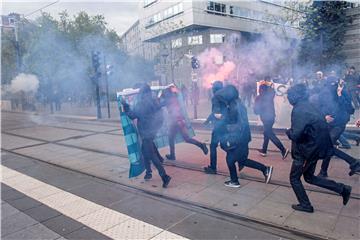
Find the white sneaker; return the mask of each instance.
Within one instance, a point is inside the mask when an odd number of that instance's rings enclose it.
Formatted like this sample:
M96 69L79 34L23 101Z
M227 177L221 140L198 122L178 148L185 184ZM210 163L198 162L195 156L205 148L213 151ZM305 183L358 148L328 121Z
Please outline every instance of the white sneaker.
M273 166L269 166L269 168L268 166L265 175L264 173L265 177L265 182L267 185L270 181L272 176L273 169Z
M268 155L266 153L261 150L258 150L259 154L263 157L266 157Z
M285 153L282 155L282 159L285 160L289 153L290 152L289 149L286 149Z
M225 184L224 185L228 187L237 188L241 187L240 186L240 183L238 182L227 181L223 183Z

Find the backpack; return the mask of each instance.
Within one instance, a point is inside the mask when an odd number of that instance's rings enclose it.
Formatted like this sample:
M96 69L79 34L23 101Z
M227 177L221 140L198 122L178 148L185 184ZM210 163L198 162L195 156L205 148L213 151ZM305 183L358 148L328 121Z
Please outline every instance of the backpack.
M244 116L245 116L242 107L241 103L237 100L235 100L230 103L226 104L226 108L224 112L224 125L223 129L224 133L222 135L220 139L220 146L223 150L227 152L232 150L238 147L242 143L246 125Z

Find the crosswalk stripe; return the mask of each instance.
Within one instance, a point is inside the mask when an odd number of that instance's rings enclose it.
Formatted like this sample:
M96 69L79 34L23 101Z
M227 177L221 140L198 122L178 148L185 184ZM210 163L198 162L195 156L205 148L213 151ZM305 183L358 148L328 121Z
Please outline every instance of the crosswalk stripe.
M1 181L5 184L28 196L81 223L88 227L97 231L113 239L152 239L156 240L165 239L188 239L132 217L126 215L90 201L43 182L1 165Z

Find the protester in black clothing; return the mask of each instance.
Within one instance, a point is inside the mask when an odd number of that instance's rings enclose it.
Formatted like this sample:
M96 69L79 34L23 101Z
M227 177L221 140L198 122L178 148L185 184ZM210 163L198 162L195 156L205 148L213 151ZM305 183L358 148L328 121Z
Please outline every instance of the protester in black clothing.
M214 116L224 122L224 126L220 141L220 145L222 149L226 151L226 160L230 175L230 181L225 182L225 186L230 187L240 187L237 174L236 163L238 163L239 167L248 167L256 169L260 171L264 174L266 184L270 181L273 169L273 166L266 166L250 159L248 159L249 147L248 145L251 140L251 135L246 108L241 101L237 89L232 85L228 85L216 92L214 100Z
M214 116L214 104L215 98L214 96L217 91L223 88L223 83L220 81L215 81L212 86L213 97L212 98L212 112L204 123L206 125L212 123L213 125L213 129L211 134L210 153L210 165L204 168L205 173L210 174L216 174L217 166L217 147L219 144L221 135L223 131L221 128L222 128L222 121L218 119Z
M331 140L333 145L335 145L341 135L345 131L346 125L350 119L350 115L354 113L354 109L352 106L351 101L349 95L345 89L342 82L339 82L338 78L331 76L326 79L324 86L317 97L315 104L321 112L325 118L328 125ZM350 171L349 175L352 175L360 171L360 163L354 158L338 149L334 149L333 154L347 162L350 166L351 171ZM328 154L323 160L320 171L319 176L324 177L328 176L327 172L332 155L332 154Z
M339 194L343 197L343 204L346 205L350 197L351 190L350 186L320 177L314 176L316 165L318 160L327 156L334 149L330 137L327 125L322 115L308 100L308 93L305 84L298 84L288 90L288 99L293 108L291 115L291 127L286 133L292 142L292 148L291 150L293 161L290 174L290 182L292 187L299 202L297 205L292 205L292 208L299 211L310 212L314 211L301 181L302 174L306 182L335 192Z
M346 84L353 103L355 107L355 109L359 109L360 105L359 99L360 85L360 78L358 74L356 73L355 68L354 66L351 66L348 70L347 74L345 75L345 79L344 79Z
M167 154L166 157L169 160L176 160L175 153L175 137L179 132L186 142L195 145L201 149L205 155L208 153L208 149L205 143L202 143L192 138L190 138L187 130L186 121L181 109L180 104L178 100L177 94L178 90L175 86L171 86L171 87L165 90L162 97L167 108L169 117L169 136L170 154Z
M275 120L275 111L274 102L275 92L272 87L265 84L261 84L259 88L259 94L255 100L254 110L255 114L260 115L260 118L263 124L264 132L263 131L264 139L263 145L261 150L259 150L260 154L265 157L267 153L268 144L270 139L274 144L280 151L282 155L283 160L288 156L289 150L285 148L281 142L277 137L273 131L273 127Z
M124 110L130 119L137 119L137 126L140 138L141 138L141 151L145 166L146 170L145 180L150 180L152 177L152 172L151 168L150 161L154 164L158 171L162 179L163 183L163 187L166 188L171 180L171 177L167 175L165 170L162 165L156 147L154 143L154 139L163 122L163 118L160 105L158 101L152 97L151 87L146 84L140 88L139 96L138 100L133 109L130 109L130 106L125 102L123 102Z

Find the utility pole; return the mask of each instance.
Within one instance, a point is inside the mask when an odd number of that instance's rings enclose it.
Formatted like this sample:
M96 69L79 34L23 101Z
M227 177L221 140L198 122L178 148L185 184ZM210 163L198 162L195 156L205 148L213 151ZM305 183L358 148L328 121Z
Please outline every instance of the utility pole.
M170 41L170 45L169 43L170 51L170 59L171 75L171 79L172 83L175 83L174 78L174 68L173 57L173 53L171 39Z
M107 65L106 62L106 58L104 55L104 67L105 71L103 72L105 72L104 79L105 77L106 90L107 106L108 116L109 120L111 118L110 113L110 106L109 91L108 76L112 74L112 70L113 66L111 65Z
M194 119L197 119L197 107L199 100L199 91L197 81L197 75L195 71L197 69L200 67L200 63L198 59L194 56L192 56L191 59L191 64L192 72L191 70L192 80L192 89L194 112Z
M97 109L97 118L100 119L102 118L100 100L100 91L99 82L101 77L100 62L100 52L96 51L93 51L92 54L92 62L94 70L94 74L92 78L93 81L95 85L95 90Z

